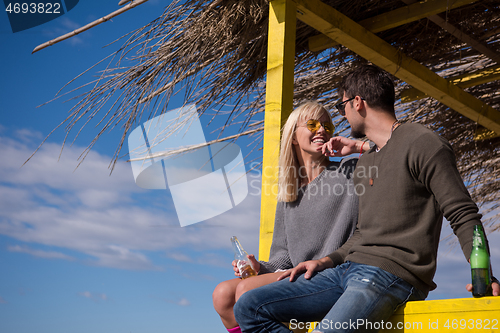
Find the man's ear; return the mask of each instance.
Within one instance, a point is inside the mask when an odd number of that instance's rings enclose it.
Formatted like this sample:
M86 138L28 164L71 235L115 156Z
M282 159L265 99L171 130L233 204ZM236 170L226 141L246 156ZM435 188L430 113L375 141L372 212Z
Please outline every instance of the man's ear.
M354 102L354 106L358 112L363 108L365 107L365 102L361 97L357 96L356 96L353 102Z
M354 101L354 107L357 113L364 117L366 114L366 103L361 97L357 96L356 97Z

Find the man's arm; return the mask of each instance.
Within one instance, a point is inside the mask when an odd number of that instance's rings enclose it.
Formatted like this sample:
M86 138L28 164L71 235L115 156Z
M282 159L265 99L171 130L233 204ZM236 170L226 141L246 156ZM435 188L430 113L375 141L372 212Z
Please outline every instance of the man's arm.
M419 178L431 191L434 195L441 209L445 218L449 221L451 226L461 245L465 258L469 261L472 248L473 229L475 225L481 224L481 214L479 214L477 206L473 201L458 171L454 153L451 147L448 143L442 147L433 154L425 163ZM500 296L500 285L498 280L492 276L492 290L494 296ZM472 292L472 284L467 284L466 289Z
M445 218L449 221L454 233L458 238L467 261L469 260L472 247L473 230L475 225L481 224L481 214L478 213L478 208L471 198L468 191L465 186L456 166L454 153L450 145L446 143L441 146L431 154L424 153L424 158L418 178L434 196Z
M294 281L296 277L305 272L304 276L307 280L315 273L313 272L318 272L328 268L332 268L337 266L343 263L345 258L349 252L349 250L352 246L361 236L358 229L356 230L346 243L343 244L340 248L323 258L316 260L311 260L300 263L295 267L283 273L283 274L277 278L280 280L284 279L289 276L290 281Z

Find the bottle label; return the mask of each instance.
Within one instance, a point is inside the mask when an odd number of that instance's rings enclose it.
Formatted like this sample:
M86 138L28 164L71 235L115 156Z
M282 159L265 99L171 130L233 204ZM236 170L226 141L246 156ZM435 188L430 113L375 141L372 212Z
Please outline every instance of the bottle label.
M473 246L481 246L483 245L482 238L480 234L475 232L473 236Z
M256 276L257 274L249 262L243 260L239 260L237 264L239 270L242 278L243 279L253 276Z
M476 297L488 296L492 296L491 282L489 274L489 269L477 268L471 270L472 276L473 292L473 296Z

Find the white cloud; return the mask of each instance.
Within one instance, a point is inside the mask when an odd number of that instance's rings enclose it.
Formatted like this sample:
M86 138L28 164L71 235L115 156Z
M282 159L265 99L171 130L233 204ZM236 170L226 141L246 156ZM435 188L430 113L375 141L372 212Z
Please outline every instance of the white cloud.
M106 190L110 188L117 191L140 191L130 180L130 173L124 162L118 165L116 173L110 176L109 164L110 157L101 155L95 152L90 152L84 163L78 168L78 161L83 148L77 146L65 148L59 161L58 159L61 152L61 145L47 142L41 149L30 161L23 165L34 150L25 143L5 137L0 137L0 151L3 157L0 161L0 171L1 169L0 181L17 185L44 185L52 189L68 191L96 190Z
M122 246L112 245L108 245L107 249L101 248L94 252L90 250L88 253L98 258L98 261L89 261L90 264L106 267L110 267L122 269L130 269L159 270L162 268L154 266L146 256L140 253L134 252Z
M167 257L171 258L177 261L186 262L190 263L194 262L193 258L183 253L167 253Z
M23 246L15 245L17 246L10 246L6 249L11 252L16 252L29 254L34 256L37 257L48 259L61 259L73 261L74 260L76 260L72 257L59 252L38 250Z
M191 305L190 301L186 298L181 298L179 299L164 299L166 302L174 304L181 306L189 306Z
M73 30L80 28L81 26L80 24L74 21L73 21L66 17L64 17L60 19L60 22L66 29Z
M49 38L54 38L71 32L83 26L83 25L72 20L64 16L55 21L59 24L59 26L51 25L51 29L44 28L43 33ZM91 37L91 32L87 32L86 34L80 35L75 36L67 40L67 42L74 46L75 45L82 44L84 40Z
M84 291L77 294L85 298L87 298L97 302L102 301L107 301L108 298L106 294L100 293L92 293L88 291Z
M171 253L167 253L167 257L173 259L177 261L191 263L203 264L213 266L223 267L230 268L228 258L212 253L206 253L204 252L194 258L184 253L176 252L178 253Z
M86 291L87 292L82 292L78 294L80 295L87 298L91 298L92 296L92 294L90 292Z
M43 139L41 133L34 131L26 129L20 129L16 131L15 130L14 136L18 139L23 142L29 142L35 139L39 140Z
M177 303L178 305L183 306L189 306L190 304L190 302L185 298L180 299Z
M82 202L82 204L88 207L99 208L104 208L117 203L123 199L120 194L115 191L98 190L90 189L86 189L88 190L80 191L77 195L78 199Z
M92 151L77 169L78 159L84 148L76 146L66 147L59 161L60 144L46 143L27 164L22 166L36 146L28 142L26 138L37 137L36 133L25 134L22 141L0 136L0 226L0 233L28 244L38 244L76 251L88 257L81 262L92 265L124 269L151 270L163 269L148 258L150 252L183 253L186 247L204 253L194 260L187 257L169 256L173 260L197 262L214 265L229 265L231 258L224 258L210 253L223 248L230 250L230 238L233 234L238 236L249 252L257 253L259 217L259 197L250 196L235 208L208 221L183 228L179 226L174 207L165 190L144 190L136 186L129 163L119 163L110 177L108 167L111 157ZM34 246L10 247L11 250L41 257L59 257L67 260L62 253L36 250Z

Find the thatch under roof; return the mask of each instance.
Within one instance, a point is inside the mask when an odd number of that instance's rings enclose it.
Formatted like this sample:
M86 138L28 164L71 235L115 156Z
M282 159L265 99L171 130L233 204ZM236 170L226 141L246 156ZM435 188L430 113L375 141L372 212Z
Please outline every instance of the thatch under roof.
M157 20L126 36L122 48L113 55L114 60L89 91L81 95L71 114L65 121L68 131L94 117L103 118L101 130L96 140L108 129L119 126L124 132L114 157L116 161L128 132L136 127L141 116L143 121L167 110L169 98L182 87L186 92L185 103L195 103L201 113L231 107L231 115L224 114L226 125L220 129L220 137L224 138L226 126L237 126L239 133L251 132L257 148L261 145L262 136L255 128L263 128L262 117L265 89L268 17L269 5L267 0L187 0L183 2L174 0ZM435 23L435 19L425 18L375 34L442 77L450 78L496 65L500 54L500 3L495 0L483 0L446 11L438 16L446 23L457 27L483 48L472 47ZM500 207L500 138L478 141L473 139L478 124L429 97L408 103L398 102L397 109L399 119L421 123L431 128L450 141L456 153L459 168L474 199L487 213ZM319 33L298 20L296 37L295 104L307 99L319 100L332 110L337 100L336 88L342 75L366 60L341 45L318 52L309 51L308 40ZM325 0L323 1L356 22L389 12L415 1L407 0ZM463 89L495 109L500 110L500 79ZM348 124L336 115L341 134L348 135ZM397 80L397 96L409 85ZM487 221L499 228L498 214ZM484 47L491 51L485 56Z

